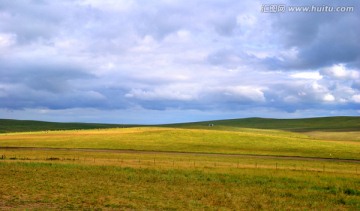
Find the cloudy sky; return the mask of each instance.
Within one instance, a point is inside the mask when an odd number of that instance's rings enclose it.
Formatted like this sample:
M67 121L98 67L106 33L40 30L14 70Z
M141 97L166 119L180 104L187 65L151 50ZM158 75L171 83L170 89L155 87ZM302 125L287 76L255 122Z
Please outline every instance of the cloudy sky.
M360 116L360 2L352 0L268 0L264 1L246 0L161 0L157 1L137 0L4 0L0 2L0 118L119 123L162 123L248 117L265 117L288 118L346 115ZM263 12L264 4L284 4L287 10L290 6L353 6L354 12L293 12L287 11L276 13Z

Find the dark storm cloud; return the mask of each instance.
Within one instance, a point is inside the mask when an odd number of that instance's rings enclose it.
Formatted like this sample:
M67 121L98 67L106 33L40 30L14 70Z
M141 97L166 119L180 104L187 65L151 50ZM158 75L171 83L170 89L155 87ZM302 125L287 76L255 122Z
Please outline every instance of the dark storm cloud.
M93 77L91 74L85 72L83 68L80 67L73 64L65 64L56 62L42 61L18 61L0 60L0 73L2 77L0 78L0 82L14 84L23 84L31 89L55 93L60 93L65 92L72 89L72 84L69 82L79 79L84 79Z
M354 81L352 84L352 88L359 90L360 90L360 80L356 80L358 81Z
M359 1L325 1L307 2L289 1L288 6L305 6L309 5L313 6L354 6L355 12L316 12L306 13L304 12L279 14L274 20L273 25L276 33L280 33L282 43L278 43L280 48L289 49L295 47L298 51L297 59L292 61L283 61L277 68L298 69L314 69L329 66L340 63L355 64L359 68L358 64L360 59L360 43L357 41L360 36L360 30L358 26L360 19L359 11L360 5Z
M15 109L34 108L45 107L55 109L78 107L98 107L101 103L103 99L91 92L79 89L79 88L83 82L94 77L90 74L85 72L82 68L74 64L69 64L47 61L8 61L0 60L0 86L5 94L0 97L0 108Z
M106 99L93 94L93 93L88 91L84 92L78 91L68 92L61 95L57 95L51 94L45 92L32 90L26 87L20 87L13 87L7 90L8 95L0 97L1 101L0 103L0 107L11 110L18 109L22 110L32 108L39 109L43 109L43 108L56 110L60 109L79 108L102 108L106 107Z

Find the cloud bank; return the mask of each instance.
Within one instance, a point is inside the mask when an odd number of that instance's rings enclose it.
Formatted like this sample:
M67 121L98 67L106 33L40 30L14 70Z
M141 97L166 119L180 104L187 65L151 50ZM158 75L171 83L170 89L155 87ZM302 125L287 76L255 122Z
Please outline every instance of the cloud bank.
M280 118L334 115L360 115L360 30L360 4L355 1L290 1L275 2L291 6L307 5L354 6L354 12L307 13L303 12L261 13L262 2L254 1L217 0L184 2L175 0L153 1L130 0L126 1L109 0L105 1L87 0L70 1L30 0L0 1L0 118L35 118L44 120L149 123L159 123L183 121L193 121L216 118L230 118L254 116L276 117ZM77 117L70 117L74 110Z

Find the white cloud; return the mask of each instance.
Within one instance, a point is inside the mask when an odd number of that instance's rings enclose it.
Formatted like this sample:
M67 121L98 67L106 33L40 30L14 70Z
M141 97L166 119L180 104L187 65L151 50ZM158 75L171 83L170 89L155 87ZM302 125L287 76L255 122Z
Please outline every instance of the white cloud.
M248 100L256 102L265 102L265 97L263 92L261 88L257 87L247 86L236 86L232 87L228 87L223 90L225 96L228 96L233 99L242 101L244 100Z
M299 72L291 74L290 77L297 79L308 79L319 80L323 78L319 73L319 72L315 71L317 72Z
M353 95L352 97L352 101L356 103L360 103L360 94L356 94L358 95Z
M150 35L146 35L138 41L136 45L130 49L132 51L136 53L145 53L155 51L158 46L159 46L156 40Z
M360 74L358 70L354 70L346 68L347 67L343 64L336 64L329 68L325 68L322 72L323 75L325 75L338 79L354 79L352 80L358 79L360 78Z
M323 100L327 102L331 102L335 101L335 97L331 94L327 93L329 94L326 94L323 98Z
M152 90L134 89L133 89L128 93L125 94L125 97L129 98L133 98L143 100L174 100L187 101L194 100L197 98L196 93L195 94L194 90L189 90L192 88L190 87L180 87L182 88L175 86L170 86L166 87L159 87Z
M8 33L0 33L0 51L2 47L3 48L6 48L11 47L11 46L16 44L16 34Z
M237 16L236 19L237 24L241 26L245 26L250 27L256 25L257 21L257 20L256 16L255 16L251 14L241 14Z
M312 90L319 93L322 92L326 92L327 90L327 89L324 85L320 84L317 82L313 82L311 85Z

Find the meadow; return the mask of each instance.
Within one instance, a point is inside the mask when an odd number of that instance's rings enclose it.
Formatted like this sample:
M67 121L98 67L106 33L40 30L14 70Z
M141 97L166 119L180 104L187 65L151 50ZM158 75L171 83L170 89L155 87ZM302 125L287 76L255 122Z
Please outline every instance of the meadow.
M359 176L353 175L299 171L288 171L269 169L228 169L215 171L210 169L172 169L117 167L105 165L95 166L76 164L31 163L16 162L12 163L0 163L2 184L0 205L2 209L50 209L63 210L93 209L148 210L204 210L247 210L270 209L318 209L336 210L359 209Z
M41 130L40 123L35 124L36 129L32 130L30 124L23 123L22 129L8 130L6 125L0 125L4 130L0 137L0 210L180 210L356 210L360 209L360 166L359 117L342 119L345 123L334 124L340 118L293 120L284 123L278 120L269 120L271 126L261 123L257 123L258 119L218 121L169 125L120 127L119 125L104 125L103 128L88 129L80 123L73 125L62 124L58 130ZM207 125L214 124L213 128Z
M316 157L332 158L355 159L360 159L360 143L356 141L340 140L330 140L314 139L302 134L284 131L257 129L243 129L234 131L195 129L152 127L138 127L134 128L107 129L66 131L36 132L10 133L0 135L0 142L1 146L14 147L40 147L63 148L125 149L153 151L194 152L234 154L245 154L268 155L291 156Z

